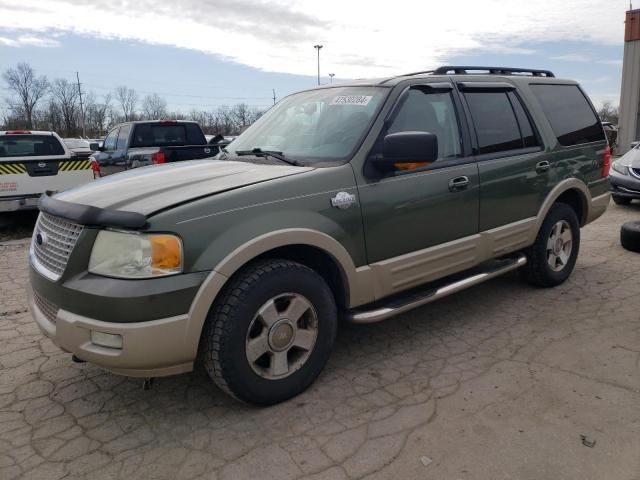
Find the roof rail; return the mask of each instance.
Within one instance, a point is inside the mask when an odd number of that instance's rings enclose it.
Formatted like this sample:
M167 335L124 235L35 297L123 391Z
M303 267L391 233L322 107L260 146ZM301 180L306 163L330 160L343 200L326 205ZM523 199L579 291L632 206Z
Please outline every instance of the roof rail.
M420 72L423 73L430 73L436 75L440 75L453 74L457 75L462 74L478 74L501 75L526 74L538 77L556 77L550 70L503 67L481 66L442 66L430 72Z

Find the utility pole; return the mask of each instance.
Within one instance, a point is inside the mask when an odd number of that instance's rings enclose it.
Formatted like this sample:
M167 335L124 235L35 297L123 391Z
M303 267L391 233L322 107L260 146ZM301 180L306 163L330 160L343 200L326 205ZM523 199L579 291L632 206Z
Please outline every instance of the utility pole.
M76 72L79 97L80 105L81 122L82 128L82 136L86 138L85 123L85 119L83 105L82 97L81 84L79 78L79 74L80 73Z
M275 89L272 89L273 95L273 103L275 106L276 102L276 96Z
M330 80L330 84L334 83L333 82L333 78L335 75L335 73L329 73Z
M323 48L323 45L317 44L313 46L317 51L317 82L319 86L320 84L320 49Z

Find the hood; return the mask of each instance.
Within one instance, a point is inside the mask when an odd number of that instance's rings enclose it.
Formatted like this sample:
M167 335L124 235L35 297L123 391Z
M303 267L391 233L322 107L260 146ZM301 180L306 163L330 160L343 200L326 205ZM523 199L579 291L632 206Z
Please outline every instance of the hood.
M633 148L620 158L616 161L622 165L637 169L640 169L640 149L636 148Z
M56 198L64 201L107 209L136 212L146 215L171 206L218 193L269 180L302 173L313 170L313 168L303 167L254 164L250 163L215 160L194 160L140 168L106 177L78 188L58 194Z

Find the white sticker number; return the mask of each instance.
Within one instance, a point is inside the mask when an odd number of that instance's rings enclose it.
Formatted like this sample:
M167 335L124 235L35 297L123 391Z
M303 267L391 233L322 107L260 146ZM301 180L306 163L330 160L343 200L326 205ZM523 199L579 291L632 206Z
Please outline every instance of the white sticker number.
M354 105L365 106L369 103L373 96L359 95L346 95L344 96L337 96L332 100L331 105Z

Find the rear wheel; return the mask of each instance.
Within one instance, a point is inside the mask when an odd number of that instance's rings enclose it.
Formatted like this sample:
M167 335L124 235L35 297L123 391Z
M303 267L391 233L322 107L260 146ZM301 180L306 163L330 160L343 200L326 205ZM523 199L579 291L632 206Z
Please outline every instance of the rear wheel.
M520 271L525 280L536 285L546 287L554 287L564 282L570 275L574 268L579 250L580 234L579 225L575 211L568 205L563 203L556 203L550 210L539 231L534 244L525 251L527 258L527 263Z
M618 205L628 205L630 204L632 200L631 198L623 197L615 195L611 195L614 202Z
M322 277L304 265L284 260L269 260L256 263L239 272L225 289L210 311L201 342L201 357L208 373L220 388L240 400L257 405L269 405L283 401L300 393L313 383L327 362L335 340L337 325L337 311L332 293Z

